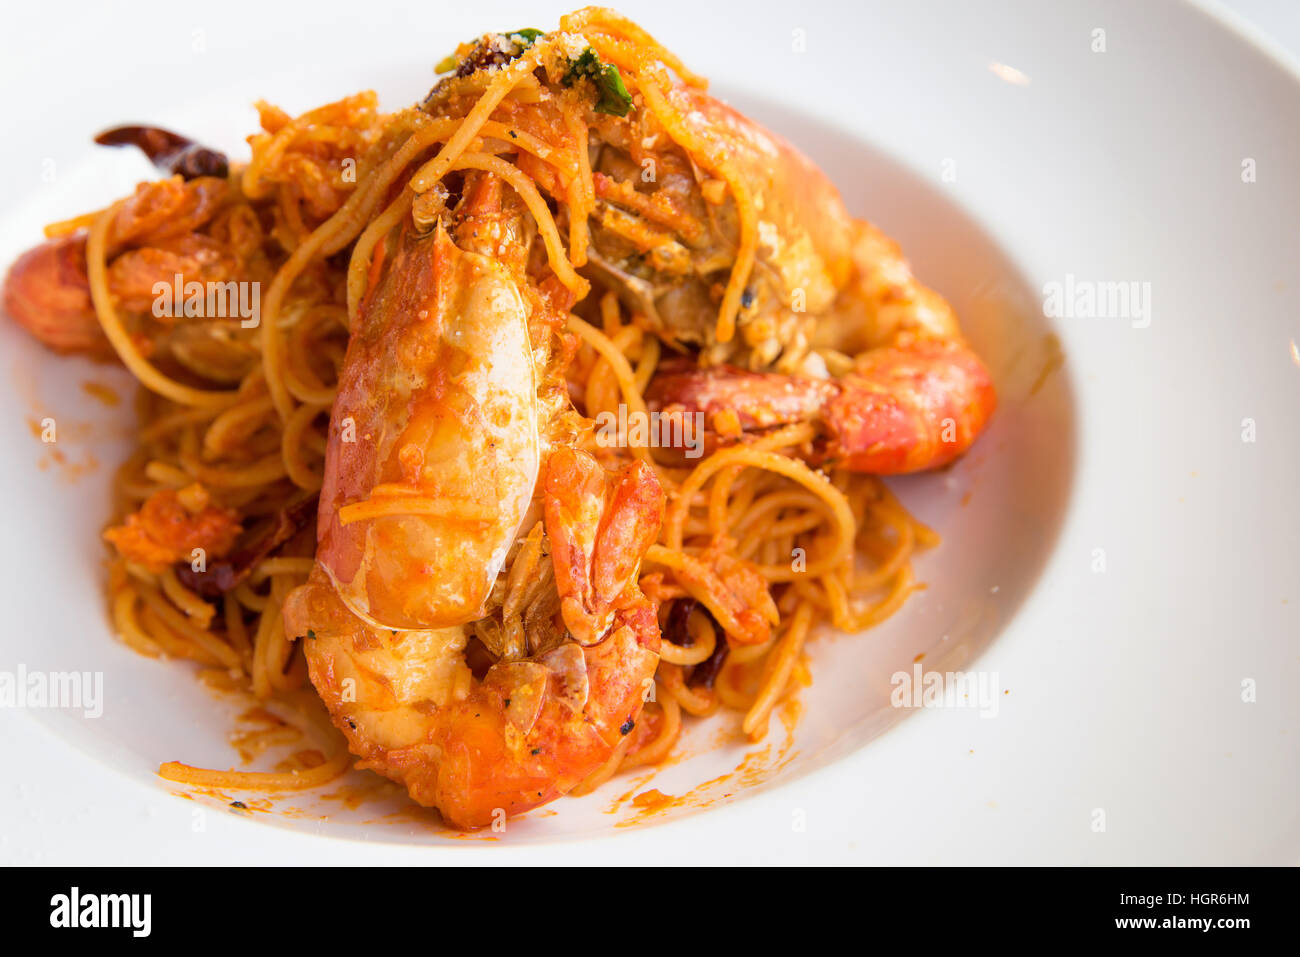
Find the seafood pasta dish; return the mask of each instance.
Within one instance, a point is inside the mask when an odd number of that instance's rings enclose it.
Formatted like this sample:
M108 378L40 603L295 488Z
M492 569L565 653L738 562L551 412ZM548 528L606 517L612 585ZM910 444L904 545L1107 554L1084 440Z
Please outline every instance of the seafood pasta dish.
M318 787L357 766L392 779L454 827L479 828L670 757L686 722L729 719L751 740L763 737L775 708L792 695L816 695L804 648L822 629L862 632L896 612L917 587L910 560L939 537L900 506L880 477L943 467L970 449L996 407L995 387L944 298L917 281L893 240L847 212L834 185L795 147L707 93L706 81L634 23L602 7L565 15L555 29L483 34L438 63L438 82L416 105L385 113L366 91L293 117L265 102L244 162L155 127L120 127L99 135L101 144L140 147L163 173L101 209L47 227L45 240L13 263L3 289L4 312L50 349L122 364L138 381L135 449L117 474L107 527L109 612L119 639L143 654L192 660L204 674L318 717L335 744L265 772L161 765L163 778L204 787L274 791Z

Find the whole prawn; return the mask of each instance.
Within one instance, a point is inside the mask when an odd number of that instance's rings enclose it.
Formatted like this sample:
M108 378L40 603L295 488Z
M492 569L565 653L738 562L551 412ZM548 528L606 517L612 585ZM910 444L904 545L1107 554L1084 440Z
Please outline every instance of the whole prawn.
M811 366L820 375L753 371L727 364L703 369L691 362L671 361L662 365L646 396L651 409L703 413L717 441L740 440L746 434L801 421L817 423L822 430L813 455L817 463L875 474L898 474L942 467L969 451L998 405L996 391L987 367L963 339L954 314L945 299L916 281L896 244L866 222L852 223L851 277L813 329L813 337L845 366L839 376L830 376L824 364Z
M363 301L358 327L353 331L335 405L319 514L317 564L308 583L290 595L283 610L288 631L303 640L310 677L363 766L401 781L418 802L433 806L455 825L477 827L545 803L572 788L608 760L634 727L658 663L659 631L655 608L637 586L641 556L658 535L665 500L653 469L638 462L611 476L589 455L568 446L549 447L529 331L522 212L507 188L491 174L467 173L453 235L440 221L429 236L407 222ZM536 598L564 627L542 625L476 675L465 656L502 570L526 530L529 568L550 587Z
M963 338L955 315L944 298L916 280L896 243L870 224L849 216L833 183L795 147L710 95L688 76L666 84L662 95L681 117L681 129L668 136L642 116L596 123L599 208L593 226L593 263L652 328L689 354L661 365L647 395L651 408L705 413L717 440L742 439L748 431L800 421L818 422L824 435L812 455L818 463L883 475L945 466L971 448L997 406L996 390L989 371ZM753 217L753 260L734 327L717 317L721 289L738 264L747 241L742 221L741 191ZM607 24L616 34L631 35L635 28L610 12L588 7L561 22ZM637 181L648 160L662 182L648 197Z

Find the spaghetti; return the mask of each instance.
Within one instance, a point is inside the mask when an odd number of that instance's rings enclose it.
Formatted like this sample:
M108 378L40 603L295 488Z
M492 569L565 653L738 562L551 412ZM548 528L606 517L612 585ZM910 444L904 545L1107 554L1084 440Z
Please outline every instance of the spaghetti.
M87 226L86 258L93 311L116 354L139 381L137 448L116 476L110 606L118 635L141 654L182 658L233 676L256 696L324 713L302 701L307 675L302 649L280 618L285 598L311 572L315 547L312 506L322 484L329 420L348 337L384 253L383 238L408 217L436 216L466 170L497 175L518 195L534 223L547 267L567 294L572 359L565 373L572 404L588 421L620 408L647 415L646 389L677 344L621 297L606 272L587 270L599 186L592 165L590 97L581 88L547 94L538 79L579 35L619 76L654 133L695 164L700 177L723 184L735 227L730 270L718 298L713 341L730 342L756 263L760 224L751 186L720 145L690 127L685 89L704 83L638 27L606 11L585 10L562 19L560 33L537 38L508 62L446 80L435 93L437 107L379 114L372 93L351 97L292 119L262 104L263 133L252 138L252 162L231 169L214 209L182 233L194 245L228 252L240 275L268 282L257 329L230 322L164 325L124 309L112 282L121 250L141 246L169 224L140 225L152 201L143 192L88 217L50 227L54 236ZM589 426L580 441L610 467L633 457L651 465L670 497L660 540L646 555L640 585L659 604L664 641L647 716L578 791L587 792L621 769L659 763L670 755L687 721L732 710L749 739L762 738L774 707L806 681L805 645L820 625L858 631L889 617L917 587L910 564L913 553L938 541L873 475L810 468L814 428L793 423L712 451L695 463L645 443L614 449L599 446ZM268 773L206 770L171 761L159 770L166 779L205 787L279 790L313 787L344 773L350 761L340 737L332 731L332 754L306 765ZM147 521L150 503L169 503L189 545L195 526L239 529L241 546L210 558L184 549L170 563L144 561L123 541ZM475 503L383 494L341 510L341 523L407 512L478 520ZM753 567L766 588L743 612L770 616L773 627L758 641L716 572L716 557ZM684 213L644 204L667 222ZM219 570L220 592L204 586ZM165 248L183 249L173 230Z

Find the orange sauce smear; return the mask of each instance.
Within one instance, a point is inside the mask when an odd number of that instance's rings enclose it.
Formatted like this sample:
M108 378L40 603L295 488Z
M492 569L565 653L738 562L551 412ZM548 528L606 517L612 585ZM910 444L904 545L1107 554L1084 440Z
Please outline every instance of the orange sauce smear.
M84 392L108 407L116 407L121 403L121 397L110 385L90 380L82 382L81 388Z
M789 765L799 753L793 749L794 731L803 709L802 703L795 696L787 696L774 711L782 725L784 734L781 743L775 746L770 742L744 755L734 769L698 785L680 795L667 794L656 788L641 790L663 767L657 767L633 780L631 788L617 798L608 809L606 813L616 813L628 807L635 809L614 824L620 828L637 826L669 812L685 809L702 810L730 800L740 791L766 782ZM728 736L734 741L736 733L733 729Z

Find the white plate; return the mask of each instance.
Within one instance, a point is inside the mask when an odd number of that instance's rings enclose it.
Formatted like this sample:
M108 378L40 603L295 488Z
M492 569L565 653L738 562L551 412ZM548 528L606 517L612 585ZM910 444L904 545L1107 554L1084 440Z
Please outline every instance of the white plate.
M1000 381L1003 408L975 452L951 472L894 483L908 504L947 539L917 566L930 588L869 636L821 639L788 764L755 785L733 776L691 806L646 818L605 811L632 781L529 817L492 843L490 859L783 860L1221 863L1294 861L1300 852L1297 628L1300 516L1291 495L1300 460L1294 421L1300 378L1291 284L1300 208L1300 91L1295 74L1199 10L1176 3L953 3L897 5L749 3L741 31L733 11L659 2L621 5L743 109L802 145L841 187L849 206L901 240L921 277L948 295ZM50 358L6 326L0 469L10 507L0 548L0 592L9 610L0 669L103 671L106 703L102 718L55 710L0 712L6 757L22 780L0 796L10 859L435 861L489 848L367 809L308 817L216 813L177 798L151 774L161 759L230 763L230 707L201 693L185 666L143 660L109 638L100 587L107 466L120 452L126 412L105 413L79 387L112 371ZM28 93L7 106L10 148L0 160L4 261L37 239L40 223L98 206L149 174L138 158L85 145L99 127L127 121L159 122L236 153L256 120L246 104L261 95L294 112L369 86L391 107L417 99L431 82L431 64L460 40L490 27L553 26L558 5L493 5L433 14L426 3L389 16L318 2L308 24L250 5L248 15L178 16L167 6L123 20L92 6L73 15L77 36L54 30L55 14L30 8L5 41L4 88ZM889 707L890 677L924 651L926 670L973 669L998 686L996 715L965 707L912 713ZM1043 315L1050 284L1138 283L1128 313L1108 318ZM677 795L733 769L752 747L707 748L715 729L702 725L688 758L641 785ZM51 449L32 436L30 418L58 420L61 440ZM768 762L786 742L775 721ZM70 478L93 455L100 467Z

